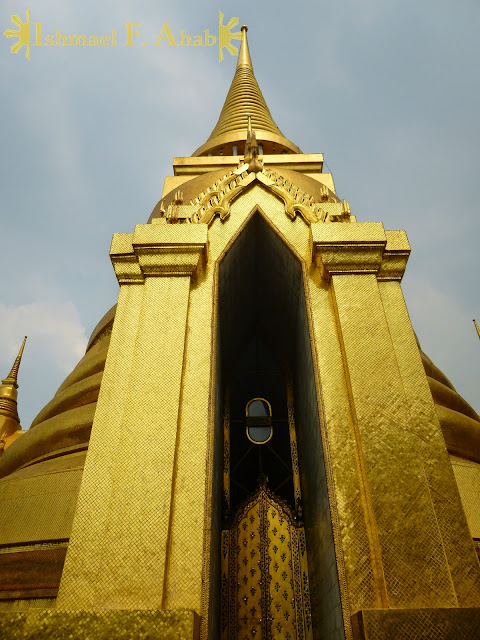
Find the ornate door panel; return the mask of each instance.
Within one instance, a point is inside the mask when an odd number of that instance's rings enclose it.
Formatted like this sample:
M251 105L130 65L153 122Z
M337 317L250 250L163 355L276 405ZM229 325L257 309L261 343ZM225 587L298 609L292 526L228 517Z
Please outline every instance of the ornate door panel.
M222 640L302 640L312 638L307 563L304 530L296 524L289 508L263 485L252 498L238 509L231 529L222 532Z

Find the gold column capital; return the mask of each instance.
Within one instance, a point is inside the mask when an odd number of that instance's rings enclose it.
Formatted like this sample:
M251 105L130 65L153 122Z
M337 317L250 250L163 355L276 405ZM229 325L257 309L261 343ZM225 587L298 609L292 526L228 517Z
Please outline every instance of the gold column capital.
M379 280L401 280L403 275L410 251L410 247L405 231L386 231L382 223L370 222L354 222L349 224L329 223L315 223L311 225L313 260L322 273L322 277L328 281L332 275L359 274L375 274Z
M136 284L144 282L144 276L141 270L134 252L132 244L134 234L128 233L117 233L113 235L110 250L110 256L115 273L118 280L119 284Z
M377 279L384 281L392 280L401 281L405 271L406 266L411 250L411 248L405 230L386 230L385 233L387 239L387 243L385 249L381 266L377 274Z
M147 276L194 276L207 260L208 225L204 224L188 225L158 225L144 224L136 226L133 234L123 233L113 235L110 253L111 260L118 280L120 284L128 284L143 283Z
M322 277L327 281L333 275L360 273L367 274L376 274L381 266L383 255L387 241L384 228L381 223L355 223L345 224L333 223L325 224L315 223L311 225L313 256L313 260L322 273Z

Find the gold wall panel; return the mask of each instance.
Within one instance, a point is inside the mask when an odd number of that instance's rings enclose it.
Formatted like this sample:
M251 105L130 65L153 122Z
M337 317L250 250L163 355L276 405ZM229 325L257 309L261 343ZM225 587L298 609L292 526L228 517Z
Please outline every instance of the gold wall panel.
M175 486L178 467L183 378L187 367L184 355L187 338L187 320L190 290L190 278L205 250L206 228L137 225L134 234L118 234L114 236L111 255L121 288L90 444L82 486L57 604L58 609L104 608L133 609L162 609L172 606L166 599L167 561L171 559L174 542L171 535L172 515L182 509L188 509L190 546L195 548L195 538L199 540L191 572L195 579L187 584L188 609L200 610L203 533L204 487L199 489L200 500L185 488ZM185 577L189 574L189 558L184 553L183 566ZM200 455L201 477L205 478L205 457ZM192 535L193 516L199 513L200 517ZM186 504L180 495L183 489L191 503ZM189 445L188 457L200 452ZM208 407L208 381L206 391L205 407ZM179 586L182 582L180 571L176 576Z
M223 372L219 350L219 341L217 341L214 354L214 362L211 368L216 372L212 400L212 408L214 408L215 416L212 427L210 451L213 451L213 456L208 458L213 469L205 474L211 478L206 491L206 512L205 517L209 548L209 558L203 557L205 582L209 587L203 591L208 592L208 599L203 595L203 610L208 610L207 620L201 622L204 626L202 638L219 638L221 621L221 604L220 599L221 585L222 543L221 536L222 520L224 505L223 478L224 458L224 450L220 445L223 439L223 407L224 403ZM213 334L217 335L216 314L214 314ZM208 500L210 500L211 509L208 508Z

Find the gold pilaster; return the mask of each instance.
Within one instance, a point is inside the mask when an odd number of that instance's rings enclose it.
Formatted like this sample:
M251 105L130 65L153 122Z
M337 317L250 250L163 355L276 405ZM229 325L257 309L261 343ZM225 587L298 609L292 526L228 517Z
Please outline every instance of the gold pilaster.
M380 223L352 223L348 225L312 225L313 258L326 282L337 328L350 420L341 448L336 429L336 417L330 406L335 402L326 384L324 391L326 429L334 482L346 473L338 469L340 462L353 466L357 478L344 479L336 499L338 507L341 550L345 565L347 594L353 613L370 599L379 609L398 608L476 606L480 604L480 573L446 453L440 429L399 284L409 254L409 246L404 232L385 232ZM343 517L355 502L349 491L357 495L357 523L364 521L363 534L368 541L369 561L360 566L355 556L358 544L351 544ZM331 358L317 337L319 360Z
M401 289L398 281L392 280L387 282L379 282L379 289L409 409L411 432L415 437L422 466L435 514L435 519L441 539L445 559L454 589L456 606L465 607L479 607L480 584L477 557L464 513L450 461L439 424L428 382L424 373L420 355Z
M110 255L120 284L119 299L75 518L57 603L58 609L163 609L166 558L171 508L178 420L181 409L181 389L191 278L198 272L206 255L207 233L206 225L137 225L134 234L115 234Z

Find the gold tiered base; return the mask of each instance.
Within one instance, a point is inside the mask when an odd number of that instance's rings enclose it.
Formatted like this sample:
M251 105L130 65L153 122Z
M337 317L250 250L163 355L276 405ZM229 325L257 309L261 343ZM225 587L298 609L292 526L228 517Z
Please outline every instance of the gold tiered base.
M454 609L436 608L434 609L413 609L365 610L357 612L352 618L354 640L417 640L421 639L430 640L474 640L479 637L480 621L480 609L476 608Z
M199 633L199 617L195 612L188 610L164 611L136 610L108 610L102 611L82 610L69 612L52 609L32 609L27 611L9 613L0 618L0 637L4 640L12 640L46 638L50 640L87 640L87 638L125 640L130 640L144 638L150 640L164 640L172 638L179 640L195 640Z
M196 640L199 636L199 617L195 612L187 610L165 611L127 611L123 610L93 611L88 610L67 612L54 609L33 609L26 611L9 613L0 618L0 637L4 640L22 640L40 637L52 640L86 640L90 638L114 638L118 640L136 640L141 637L150 640L164 640L172 638L179 640ZM352 618L353 640L417 640L421 638L427 640L476 640L480 626L480 609L437 609L364 610L357 612Z

